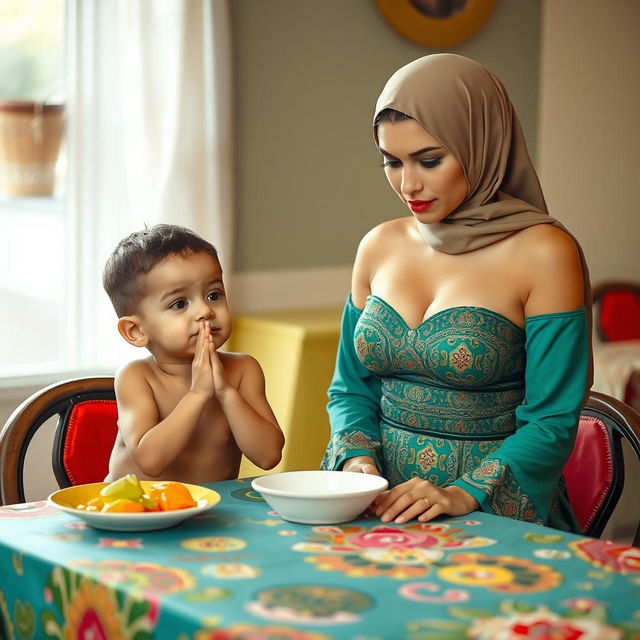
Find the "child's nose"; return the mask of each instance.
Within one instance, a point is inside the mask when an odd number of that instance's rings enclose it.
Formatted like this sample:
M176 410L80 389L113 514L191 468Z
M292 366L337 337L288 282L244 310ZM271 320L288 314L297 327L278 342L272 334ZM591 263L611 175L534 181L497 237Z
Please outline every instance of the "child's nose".
M206 300L202 300L198 305L196 312L196 317L198 321L205 320L209 318L213 315L213 311L211 307Z

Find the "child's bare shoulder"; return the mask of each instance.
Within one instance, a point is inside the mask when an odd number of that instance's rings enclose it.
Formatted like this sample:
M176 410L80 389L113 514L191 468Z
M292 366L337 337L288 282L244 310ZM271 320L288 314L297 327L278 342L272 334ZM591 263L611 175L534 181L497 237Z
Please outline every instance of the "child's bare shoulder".
M252 356L247 353L240 353L233 351L218 351L218 355L227 374L233 376L237 375L239 379L248 374L255 374L262 375L262 368L257 360Z
M265 380L264 373L260 364L254 357L246 353L230 352L219 352L219 356L231 384L243 394L264 390Z
M218 352L218 355L224 367L227 372L237 371L240 372L257 369L262 370L257 360L249 354L237 352Z
M115 385L129 384L139 382L147 382L155 373L157 366L152 357L130 361L119 368L115 375Z

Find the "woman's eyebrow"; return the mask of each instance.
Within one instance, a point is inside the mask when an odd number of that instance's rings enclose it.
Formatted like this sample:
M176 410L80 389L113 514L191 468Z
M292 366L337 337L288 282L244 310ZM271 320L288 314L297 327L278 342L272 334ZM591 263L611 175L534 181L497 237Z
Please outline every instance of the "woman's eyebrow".
M407 154L411 157L415 157L424 153L439 150L443 147L425 147L416 151ZM385 150L381 147L378 147L380 152L384 155L391 158L395 158L396 157Z
M441 147L436 146L434 147L425 147L421 149L414 152L409 153L409 156L413 157L416 156L420 155L424 153L439 150L443 148Z

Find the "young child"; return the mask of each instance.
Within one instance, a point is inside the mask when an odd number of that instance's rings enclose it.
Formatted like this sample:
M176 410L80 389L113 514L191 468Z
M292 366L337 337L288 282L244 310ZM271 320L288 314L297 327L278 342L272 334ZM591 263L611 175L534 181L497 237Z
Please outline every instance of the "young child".
M110 460L108 483L130 472L142 479L168 479L193 483L213 482L237 477L242 454L262 469L272 468L280 461L284 437L265 396L264 375L258 362L248 354L217 352L232 334L232 317L225 294L221 267L214 247L189 229L173 225L159 224L130 235L119 243L106 263L102 281L118 316L118 331L129 344L149 350L151 356L125 364L115 375L119 430Z

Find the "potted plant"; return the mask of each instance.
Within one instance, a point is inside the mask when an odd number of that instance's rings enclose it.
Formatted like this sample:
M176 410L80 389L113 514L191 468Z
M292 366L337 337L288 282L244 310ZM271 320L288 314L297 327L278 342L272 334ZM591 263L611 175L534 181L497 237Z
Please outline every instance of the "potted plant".
M60 96L55 96L54 90L62 87L63 69L62 59L64 26L64 0L2 0L0 4L0 191L7 196L52 196L55 179L55 168L64 132L64 108Z
M7 196L35 196L52 195L55 187L55 169L64 132L64 106L60 104L47 104L37 101L0 99L0 189Z

